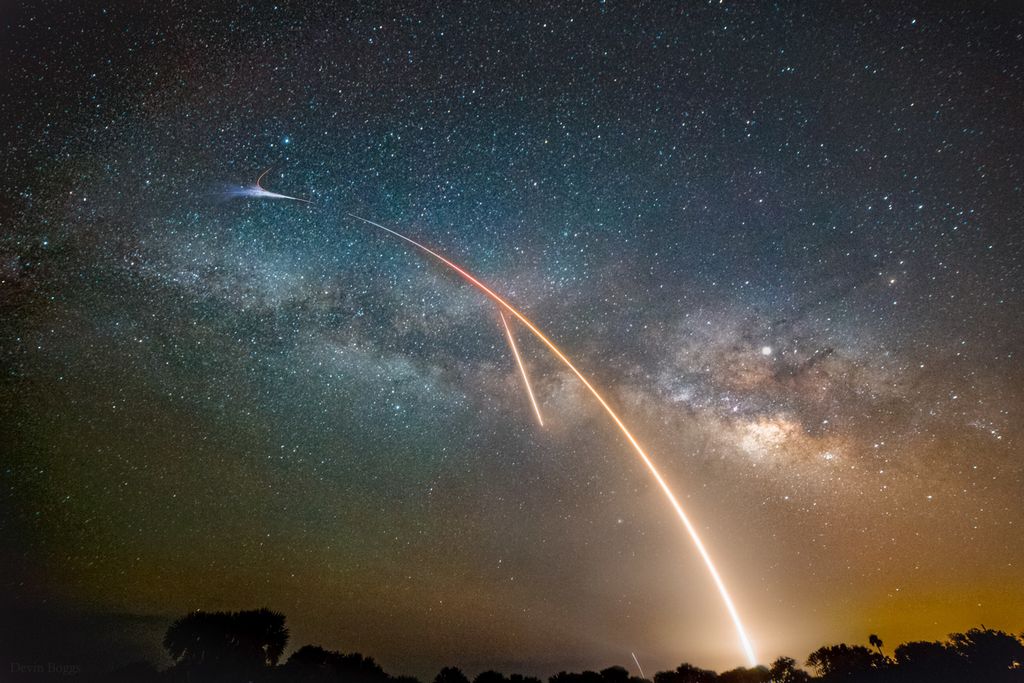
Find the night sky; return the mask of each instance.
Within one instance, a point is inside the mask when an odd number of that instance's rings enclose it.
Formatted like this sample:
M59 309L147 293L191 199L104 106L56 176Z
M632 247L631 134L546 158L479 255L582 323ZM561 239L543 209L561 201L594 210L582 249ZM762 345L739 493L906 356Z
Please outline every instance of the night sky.
M628 663L634 650L648 673L687 661L718 669L745 663L732 626L698 555L642 464L585 389L521 325L514 327L546 424L537 426L493 303L425 255L345 213L378 220L450 255L523 309L605 392L677 491L717 561L762 660L806 654L825 642L928 639L975 626L1024 630L1024 235L1024 17L1012 3L873 7L852 3L606 3L380 3L214 7L207 3L4 3L0 13L0 316L0 605L7 638L41 629L64 640L39 661L88 655L106 662L160 657L160 635L172 619L190 611L269 607L287 614L294 644L371 654L389 671L431 677L442 664L538 673ZM225 187L249 185L268 167L265 188L315 202L230 197Z

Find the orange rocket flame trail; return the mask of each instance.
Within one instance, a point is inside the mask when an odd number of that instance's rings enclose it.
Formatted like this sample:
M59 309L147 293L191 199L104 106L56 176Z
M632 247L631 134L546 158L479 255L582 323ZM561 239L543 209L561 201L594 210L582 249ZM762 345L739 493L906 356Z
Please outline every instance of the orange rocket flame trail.
M531 386L527 372L518 350L515 340L503 311L499 309L499 313L509 344L525 385L529 399L540 426L544 425L540 410Z
M598 391L552 341L522 313L482 282L458 265L432 249L398 232L373 221L348 212L348 216L378 228L410 244L441 262L498 304L500 308L514 316L570 370L590 392L611 418L641 459L677 514L709 572L732 621L750 666L755 666L757 662L752 645L746 633L735 605L700 536L671 489L650 458L614 410Z

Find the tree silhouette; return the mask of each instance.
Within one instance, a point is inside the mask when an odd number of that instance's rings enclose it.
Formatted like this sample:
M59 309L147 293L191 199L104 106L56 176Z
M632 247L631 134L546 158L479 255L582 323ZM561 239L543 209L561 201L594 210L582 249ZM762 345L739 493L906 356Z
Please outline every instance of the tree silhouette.
M963 659L966 666L977 679L995 683L1003 681L1019 681L1024 679L1024 644L1017 637L1003 632L984 628L972 629L964 633L955 633L949 635L949 648Z
M283 668L288 675L288 680L308 682L328 681L335 677L333 668L330 663L331 653L318 646L305 645L293 653L288 659Z
M197 676L214 677L225 671L249 672L276 665L287 643L288 635L284 615L265 608L251 611L233 612L194 612L174 622L166 632L163 644L178 668Z
M604 680L598 672L588 670L577 673L573 673L561 672L549 678L549 683L604 683Z
M621 666L611 666L600 671L600 675L605 683L628 683L630 676L628 670Z
M482 672L475 677L473 683L507 683L507 681L503 674L492 670L488 670Z
M769 669L770 679L773 683L806 683L811 680L810 674L802 670L797 668L795 659L788 657L778 657Z
M900 680L910 683L951 683L965 679L967 675L966 660L944 643L938 642L910 642L898 646L894 652L894 659Z
M214 660L221 656L228 647L228 638L225 633L225 613L205 613L200 611L188 615L174 622L166 632L163 643L171 658L181 665L197 665Z
M433 683L470 683L468 677L459 669L455 667L443 667L434 679Z
M295 651L284 665L277 666L289 638L284 615L265 609L236 612L194 612L175 621L167 630L162 643L175 663L164 672L144 663L136 663L111 672L102 680L114 683L390 683L420 683L410 676L390 676L372 658L356 653L347 654L308 644ZM809 683L813 681L855 683L1024 683L1024 637L982 627L950 634L944 642L908 642L895 647L892 658L885 657L882 640L875 634L868 635L869 646L838 644L821 647L809 655L806 663L816 671L818 678L798 668L796 660L781 656L769 667L738 668L718 674L685 662L673 670L655 673L653 683ZM547 683L652 683L630 675L625 667L611 666L600 671L560 672L550 677ZM542 683L538 678L487 670L477 675L472 683ZM470 683L470 679L456 667L444 667L434 678L432 683Z
M851 646L844 644L821 647L810 655L807 661L808 665L814 668L823 680L866 680L870 678L872 673L885 668L887 661L885 657L869 650L865 647L857 645Z
M261 660L264 665L276 666L288 641L289 633L285 625L285 615L264 608L258 610L237 612L233 615L237 630L240 648L246 651L248 655Z
M655 673L654 683L714 683L717 678L716 672L710 670L702 669L688 663L683 663L673 671Z
M769 683L771 678L769 670L761 665L756 667L750 668L741 667L721 673L716 679L716 683Z
M869 634L869 645L876 648L880 655L884 656L884 653L882 652L883 642L876 634Z
M328 650L318 646L307 645L293 653L283 668L289 677L284 680L293 681L300 681L304 683L344 681L346 683L390 683L393 679L370 657L365 657L358 653L347 654Z
M518 673L514 673L509 675L508 679L509 683L542 683L539 679L534 677L528 676L524 676Z

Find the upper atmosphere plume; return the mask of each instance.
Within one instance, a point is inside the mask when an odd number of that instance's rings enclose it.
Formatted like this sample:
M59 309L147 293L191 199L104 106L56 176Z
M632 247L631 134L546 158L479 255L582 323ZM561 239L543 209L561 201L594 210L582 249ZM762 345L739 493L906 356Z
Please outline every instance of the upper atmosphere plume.
M245 197L289 200L312 204L310 200L277 193L266 190L262 185L263 178L268 174L271 169L270 167L260 174L253 185L234 187L230 188L227 192L227 197Z

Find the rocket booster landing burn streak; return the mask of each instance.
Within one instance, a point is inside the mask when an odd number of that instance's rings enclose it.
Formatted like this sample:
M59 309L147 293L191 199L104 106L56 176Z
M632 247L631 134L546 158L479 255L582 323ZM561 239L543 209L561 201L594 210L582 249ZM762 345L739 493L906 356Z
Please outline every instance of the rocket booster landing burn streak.
M520 355L513 335L503 311L499 308L499 313L507 338L510 347L523 379L530 402L539 424L542 428L544 423L541 415L540 410L531 386L528 375Z
M485 284L470 273L438 252L390 228L348 212L350 217L384 231L408 243L445 265L496 303L501 311L508 313L516 318L566 366L589 391L609 416L633 448L675 511L709 572L732 621L744 652L750 666L755 666L757 662L752 645L746 633L735 605L700 536L673 492L652 461L618 415L602 395L576 367L568 357L535 325L523 314Z

